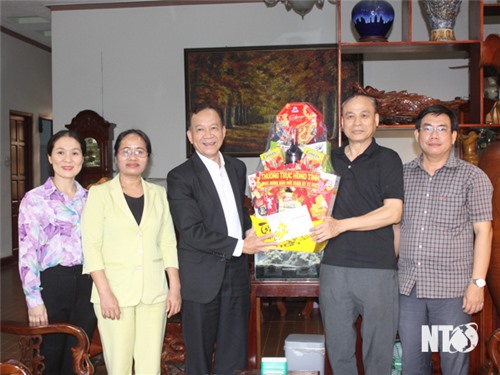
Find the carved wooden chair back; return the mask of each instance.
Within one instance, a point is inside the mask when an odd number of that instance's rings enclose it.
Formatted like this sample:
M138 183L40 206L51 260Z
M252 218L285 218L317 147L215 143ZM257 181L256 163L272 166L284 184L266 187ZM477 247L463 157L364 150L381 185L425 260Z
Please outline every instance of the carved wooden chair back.
M72 348L73 354L73 367L75 375L94 375L94 369L89 357L89 340L84 330L77 326L67 323L54 323L32 327L26 323L11 321L1 321L0 326L0 332L12 334L19 336L19 344L21 352L21 357L20 362L27 367L28 367L33 375L42 375L45 367L43 361L44 357L40 351L40 346L43 341L43 334L58 333L69 334L75 336L77 340L77 345Z
M87 190L91 188L92 186L99 185L112 179L109 177L103 177L101 178L97 181L97 182L89 184L86 188L87 188Z
M487 358L485 362L482 366L478 375L500 375L500 328L492 333L489 337L487 341L486 352L487 350Z

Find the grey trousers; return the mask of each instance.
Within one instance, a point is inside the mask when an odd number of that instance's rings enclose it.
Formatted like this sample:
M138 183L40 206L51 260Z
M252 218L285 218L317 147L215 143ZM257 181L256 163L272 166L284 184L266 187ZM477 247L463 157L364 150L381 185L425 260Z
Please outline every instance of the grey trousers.
M399 296L397 270L352 268L325 265L321 265L320 276L320 308L326 336L326 346L329 359L334 375L353 375L358 374L355 352L356 336L355 323L360 314L363 318L361 328L363 360L365 375L382 375L391 373L394 341L397 333L399 309L398 302Z
M416 286L409 296L400 294L400 318L399 331L402 347L402 363L404 375L430 375L432 371L431 358L431 351L423 352L422 347L422 326L438 326L443 325L457 327L471 322L471 316L465 313L462 308L463 297L443 299L416 298ZM441 342L443 333L439 335L440 364L443 375L467 375L469 371L469 354L461 352L453 347L444 349Z

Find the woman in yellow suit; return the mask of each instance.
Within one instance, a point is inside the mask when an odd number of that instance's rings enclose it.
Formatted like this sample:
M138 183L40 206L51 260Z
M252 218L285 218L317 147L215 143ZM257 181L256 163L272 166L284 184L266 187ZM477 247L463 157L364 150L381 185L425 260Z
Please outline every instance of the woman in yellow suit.
M114 148L114 152L119 174L111 181L91 187L81 221L84 257L83 273L90 273L94 282L91 299L98 319L98 326L103 346L104 358L108 374L117 375L131 374L134 362L134 373L147 375L160 374L160 364L162 347L167 318L179 312L181 307L180 286L175 234L167 200L165 188L145 181L142 176L151 156L151 143L147 135L140 130L132 129L123 132L118 136ZM165 269L168 275L168 285L165 273Z

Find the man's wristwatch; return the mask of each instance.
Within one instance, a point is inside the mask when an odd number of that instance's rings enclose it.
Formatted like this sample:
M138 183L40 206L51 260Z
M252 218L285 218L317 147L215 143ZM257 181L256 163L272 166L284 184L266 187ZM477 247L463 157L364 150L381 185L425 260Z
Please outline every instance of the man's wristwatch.
M487 285L485 279L479 278L477 279L471 279L471 283L475 284L477 287L482 288Z

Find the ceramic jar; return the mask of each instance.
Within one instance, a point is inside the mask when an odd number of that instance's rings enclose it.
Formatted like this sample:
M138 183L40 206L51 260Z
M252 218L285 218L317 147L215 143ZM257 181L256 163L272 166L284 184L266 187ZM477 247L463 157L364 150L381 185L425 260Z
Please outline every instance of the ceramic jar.
M359 42L383 42L387 41L387 36L392 26L394 19L394 10L391 4L384 0L362 0L357 3L352 10L351 17L353 24L360 37Z
M500 124L500 100L494 103L492 108L490 112L486 115L485 122L488 124Z
M423 0L424 11L427 16L431 30L430 41L441 41L456 40L454 30L456 18L457 18L462 0Z
M497 100L499 97L499 87L496 81L495 77L485 77L484 80L484 97L490 99Z

